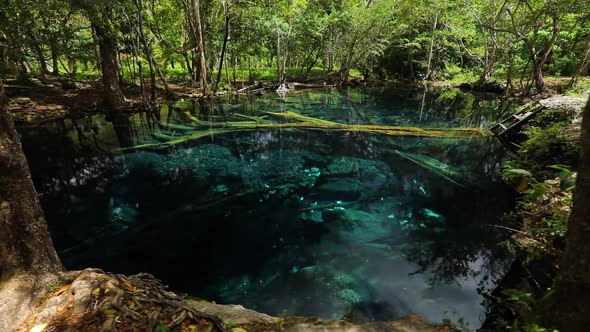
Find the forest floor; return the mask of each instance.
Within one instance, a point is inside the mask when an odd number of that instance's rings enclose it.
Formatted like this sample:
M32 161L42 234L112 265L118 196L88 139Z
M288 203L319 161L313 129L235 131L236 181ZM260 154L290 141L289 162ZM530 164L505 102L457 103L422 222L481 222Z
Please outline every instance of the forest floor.
M33 78L30 84L24 85L16 81L5 81L5 86L9 99L9 111L18 125L34 125L64 117L90 114L105 111L102 105L103 92L101 82L96 80L92 81L81 81L75 82L57 79L41 81ZM123 93L126 98L125 110L136 111L144 109L140 86L122 86ZM178 98L175 96L191 96L196 89L190 86L170 83L171 98ZM167 100L165 90L159 89L160 102Z

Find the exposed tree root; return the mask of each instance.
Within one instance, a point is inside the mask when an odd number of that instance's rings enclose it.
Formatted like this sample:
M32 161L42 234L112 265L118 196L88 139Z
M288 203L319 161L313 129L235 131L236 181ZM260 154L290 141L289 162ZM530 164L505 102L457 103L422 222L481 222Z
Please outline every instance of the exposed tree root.
M122 275L107 274L99 270L88 269L78 273L77 277L70 283L58 284L51 288L48 297L21 326L19 331L29 331L36 326L45 327L45 331L153 331L157 328L165 328L169 330L190 331L227 332L225 326L218 317L200 311L191 306L181 297L167 290L161 282L149 274L143 273L129 277Z

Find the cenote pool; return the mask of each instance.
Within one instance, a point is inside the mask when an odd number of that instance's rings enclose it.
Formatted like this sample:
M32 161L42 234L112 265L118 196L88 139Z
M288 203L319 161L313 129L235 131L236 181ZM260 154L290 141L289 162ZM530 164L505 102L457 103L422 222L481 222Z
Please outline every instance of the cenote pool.
M266 126L269 122L286 124L291 121L277 112L344 124L365 125L415 126L423 128L488 127L511 107L494 99L449 89L350 89L299 91L282 96L228 96L206 103L180 101L153 114L99 115L50 122L34 128L21 128L23 143L57 249L69 270L93 266L116 273L151 272L174 290L221 303L235 303L274 315L311 315L336 318L349 317L359 320L388 320L415 313L435 322L450 319L478 328L485 317L484 293L491 291L510 265L512 256L499 244L510 235L499 228L502 215L513 207L514 195L502 182L498 172L506 150L493 138L433 138L385 135L373 132ZM234 123L252 124L248 129Z

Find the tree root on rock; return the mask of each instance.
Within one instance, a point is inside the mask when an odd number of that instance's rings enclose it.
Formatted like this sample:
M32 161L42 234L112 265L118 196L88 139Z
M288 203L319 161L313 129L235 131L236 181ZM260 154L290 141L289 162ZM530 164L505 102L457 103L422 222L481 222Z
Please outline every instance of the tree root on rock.
M83 271L66 273L61 276L62 283L51 287L45 301L39 304L32 315L20 326L19 331L28 331L37 326L45 326L44 331L153 331L159 329L165 329L176 331L191 331L228 332L218 317L199 311L188 304L183 297L168 291L162 283L150 274L142 273L131 276L108 274L101 271L88 269Z

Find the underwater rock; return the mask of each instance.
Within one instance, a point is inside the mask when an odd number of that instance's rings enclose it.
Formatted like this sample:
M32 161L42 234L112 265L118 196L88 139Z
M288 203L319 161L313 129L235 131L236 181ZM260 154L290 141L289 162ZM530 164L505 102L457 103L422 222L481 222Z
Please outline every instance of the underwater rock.
M303 213L301 216L301 219L305 221L310 221L314 223L322 223L324 222L323 213L320 211L312 211L314 210Z
M357 242L366 243L372 242L392 233L396 226L394 221L385 215L370 213L365 211L352 209L348 209L341 212L339 221L340 228L339 236L344 239Z
M303 157L296 151L282 150L284 151L274 151L270 153L259 156L259 158L248 161L244 161L245 165L242 165L241 174L245 187L251 190L256 190L283 185L292 184L296 187L312 187L317 180L319 169L305 168Z
M328 199L330 198L350 200L361 198L374 197L384 190L395 184L397 180L395 176L387 164L383 162L356 158L342 157L333 161L322 175L322 184L319 190L324 193Z
M242 165L236 157L231 152L228 148L219 145L209 144L204 144L193 147L176 151L165 155L149 152L135 152L124 156L126 166L129 171L143 171L154 172L158 175L164 177L169 177L183 173L182 171L190 172L195 177L204 181L213 176L221 178L234 177L239 177Z
M115 223L126 225L134 223L139 213L136 209L127 205L119 205L112 208L110 212L109 221Z
M324 193L327 194L327 197L321 196L324 198L329 198L349 200L354 200L360 197L364 189L368 189L361 182L355 179L330 179L319 187L320 193Z
M352 289L344 289L337 292L336 296L340 305L348 306L362 302L362 298L357 292Z
M365 176L369 176L373 177L382 174L388 176L394 176L390 168L386 163L379 161L356 158L348 157L341 157L336 159L331 163L328 166L325 174L329 176L347 176L352 175Z
M173 161L178 164L182 164L191 165L193 174L210 174L219 177L237 177L240 173L240 169L242 165L239 161L228 148L219 145L209 144L203 144L177 153Z

